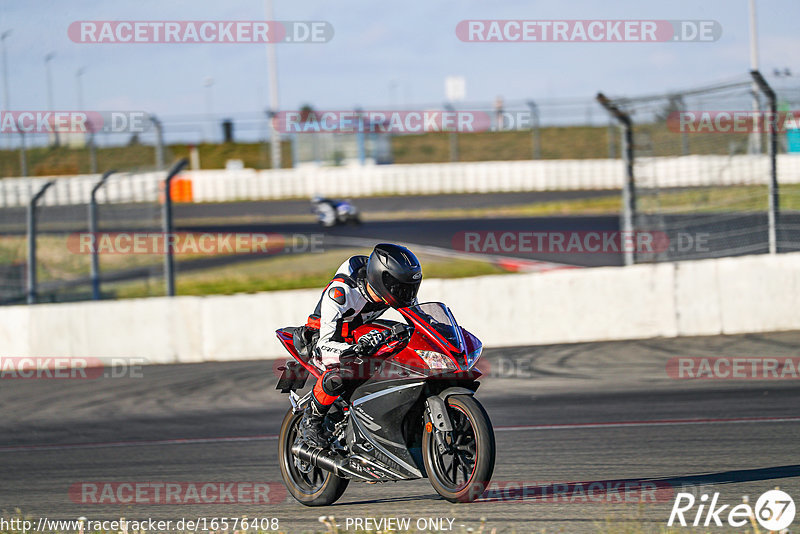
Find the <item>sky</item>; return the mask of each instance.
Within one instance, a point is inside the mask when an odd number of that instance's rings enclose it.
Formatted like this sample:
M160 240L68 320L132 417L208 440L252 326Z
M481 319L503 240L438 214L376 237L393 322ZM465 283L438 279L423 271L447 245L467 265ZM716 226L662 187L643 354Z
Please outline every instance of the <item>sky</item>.
M499 95L508 100L590 99L600 90L610 95L634 95L686 88L744 76L749 69L748 0L625 0L499 1L409 0L401 2L274 0L274 19L328 21L336 33L328 43L276 44L280 109L293 110L307 103L318 109L382 109L394 105L406 107L441 104L445 98L445 76L464 76L467 101L492 103ZM116 0L112 1L64 0L0 0L0 31L12 30L5 42L8 61L10 110L46 110L47 95L44 56L53 51L54 109L77 109L76 70L84 68L82 79L84 108L96 110L144 110L165 117L206 113L209 105L213 114L260 113L267 109L269 92L266 45L260 44L92 44L72 42L66 32L71 22L93 20L264 20L264 0ZM716 20L723 30L716 42L662 43L473 43L459 41L455 29L459 21L474 19L579 20L621 19ZM799 0L757 0L761 71L789 68L800 79L800 35L796 24L800 10ZM203 85L207 77L214 80L210 89Z

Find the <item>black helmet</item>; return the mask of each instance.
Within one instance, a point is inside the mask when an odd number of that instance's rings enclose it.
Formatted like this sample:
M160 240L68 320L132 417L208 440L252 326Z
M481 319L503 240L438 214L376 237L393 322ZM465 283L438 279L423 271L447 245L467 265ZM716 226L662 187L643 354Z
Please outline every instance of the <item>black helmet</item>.
M383 243L376 245L368 260L366 277L369 284L376 293L388 304L394 308L409 306L415 300L422 278L422 272L419 260L409 249L399 245Z

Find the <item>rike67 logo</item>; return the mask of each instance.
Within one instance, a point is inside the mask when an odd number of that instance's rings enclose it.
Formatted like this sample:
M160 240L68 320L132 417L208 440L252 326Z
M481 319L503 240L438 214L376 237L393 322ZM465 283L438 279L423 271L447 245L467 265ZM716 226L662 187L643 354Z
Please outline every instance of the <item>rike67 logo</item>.
M793 499L786 493L777 489L765 492L757 500L754 508L746 501L733 507L729 504L719 505L719 492L715 492L709 501L709 495L704 493L697 500L692 493L677 493L675 500L667 525L672 527L675 522L683 527L690 526L713 526L722 527L726 523L732 527L742 527L749 523L755 527L756 520L767 531L780 531L787 528L793 521L795 517L795 505Z

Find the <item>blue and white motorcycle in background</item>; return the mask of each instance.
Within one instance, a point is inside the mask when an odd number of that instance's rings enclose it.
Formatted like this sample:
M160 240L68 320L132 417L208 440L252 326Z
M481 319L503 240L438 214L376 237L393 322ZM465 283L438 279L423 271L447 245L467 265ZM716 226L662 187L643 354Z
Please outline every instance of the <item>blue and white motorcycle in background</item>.
M312 211L316 216L319 223L325 227L331 227L339 225L350 224L357 226L361 224L360 215L357 207L348 200L341 200L331 199L319 196L316 196L311 199Z

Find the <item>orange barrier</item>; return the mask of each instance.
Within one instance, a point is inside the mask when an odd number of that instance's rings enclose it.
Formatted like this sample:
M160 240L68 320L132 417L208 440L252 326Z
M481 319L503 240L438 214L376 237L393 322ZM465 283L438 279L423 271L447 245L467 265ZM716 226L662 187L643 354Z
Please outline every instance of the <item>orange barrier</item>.
M171 182L170 191L172 201L176 203L186 203L193 202L193 187L192 180L188 178L184 178L178 175ZM165 201L164 188L164 183L163 180L160 184L159 201L162 205Z

